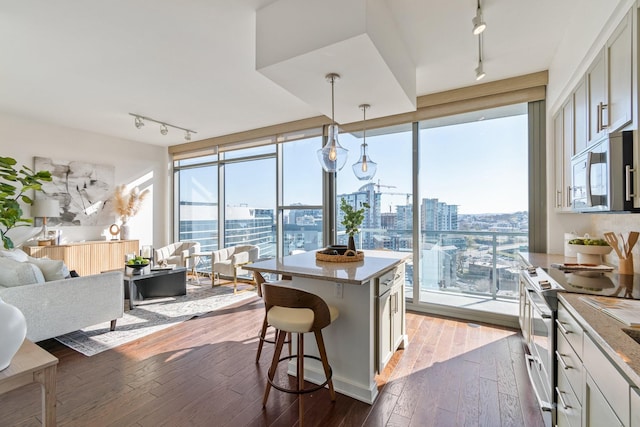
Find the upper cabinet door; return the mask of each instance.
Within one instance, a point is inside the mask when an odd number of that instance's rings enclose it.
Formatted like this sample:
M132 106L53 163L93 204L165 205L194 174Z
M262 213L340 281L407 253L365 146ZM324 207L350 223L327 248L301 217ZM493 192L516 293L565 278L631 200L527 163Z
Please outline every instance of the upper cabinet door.
M588 145L597 142L607 131L609 123L608 119L607 88L607 79L605 55L605 49L602 49L597 56L586 74L588 105Z
M574 144L573 155L577 154L584 150L587 146L587 117L588 110L587 97L586 80L582 79L576 88L573 93L574 119L574 125L573 130L574 134L573 143Z
M632 121L633 103L633 95L632 97L633 83L632 73L633 65L633 43L632 16L629 12L609 39L606 46L608 63L608 123L610 123L608 130L610 132L616 131L624 127Z

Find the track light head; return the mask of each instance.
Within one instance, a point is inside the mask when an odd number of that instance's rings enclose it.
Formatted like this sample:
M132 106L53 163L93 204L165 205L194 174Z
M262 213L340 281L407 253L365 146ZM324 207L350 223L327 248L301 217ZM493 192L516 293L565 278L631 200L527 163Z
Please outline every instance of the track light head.
M479 35L483 32L484 32L486 28L486 24L483 20L481 12L479 8L478 11L476 15L472 20L473 26L473 31L472 31L474 35Z
M167 135L168 131L168 130L167 126L163 123L160 127L160 133L163 135Z
M482 80L486 75L485 71L484 73L482 62L481 61L478 63L478 67L475 69L476 75L476 81Z
M191 139L191 135L190 131L185 131L185 133L184 137L185 141L190 141Z
M144 122L141 117L137 116L135 118L135 127L138 129L142 128L144 126Z

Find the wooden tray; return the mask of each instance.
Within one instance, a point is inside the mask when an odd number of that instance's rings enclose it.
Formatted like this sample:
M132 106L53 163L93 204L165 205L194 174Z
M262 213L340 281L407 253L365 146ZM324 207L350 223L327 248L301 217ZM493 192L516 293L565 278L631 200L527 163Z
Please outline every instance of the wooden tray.
M351 256L343 255L331 255L322 253L318 250L316 253L316 260L330 262L344 263L362 261L364 258L364 252L358 250L355 256ZM350 250L346 252L354 253Z

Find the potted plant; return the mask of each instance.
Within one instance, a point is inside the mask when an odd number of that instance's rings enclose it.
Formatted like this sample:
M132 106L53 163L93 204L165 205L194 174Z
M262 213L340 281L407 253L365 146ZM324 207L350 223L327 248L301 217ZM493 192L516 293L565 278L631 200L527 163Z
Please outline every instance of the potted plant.
M355 209L342 197L340 208L344 215L341 224L345 226L345 232L349 235L348 246L348 250L356 251L355 244L354 235L358 233L361 225L365 217L364 215L365 209L371 208L368 203L361 203L361 209Z
M15 159L8 157L0 157L0 235L5 249L12 249L14 245L13 241L7 236L7 232L14 227L29 225L33 223L33 219L29 218L23 218L23 213L20 202L29 205L33 205L33 199L26 194L29 190L42 191L42 182L52 181L51 174L49 171L41 171L35 172L31 169L23 165L21 169L17 170L15 166L17 162Z

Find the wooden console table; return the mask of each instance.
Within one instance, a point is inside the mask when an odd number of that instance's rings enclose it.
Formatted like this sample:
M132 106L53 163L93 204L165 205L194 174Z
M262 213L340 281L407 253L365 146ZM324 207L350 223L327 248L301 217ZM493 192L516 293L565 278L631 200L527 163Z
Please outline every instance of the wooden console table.
M47 426L56 426L56 372L58 359L46 351L30 341L25 339L21 347L16 354L8 367L0 372L0 395L21 387L33 383L40 383L42 391L42 425Z
M133 253L137 255L139 252L139 240L118 240L116 241L92 241L72 243L63 245L41 246L24 246L23 249L28 255L38 258L47 257L51 259L64 261L67 266L70 270L76 270L80 276L84 276L100 273L107 270L122 269L124 266L125 254Z

